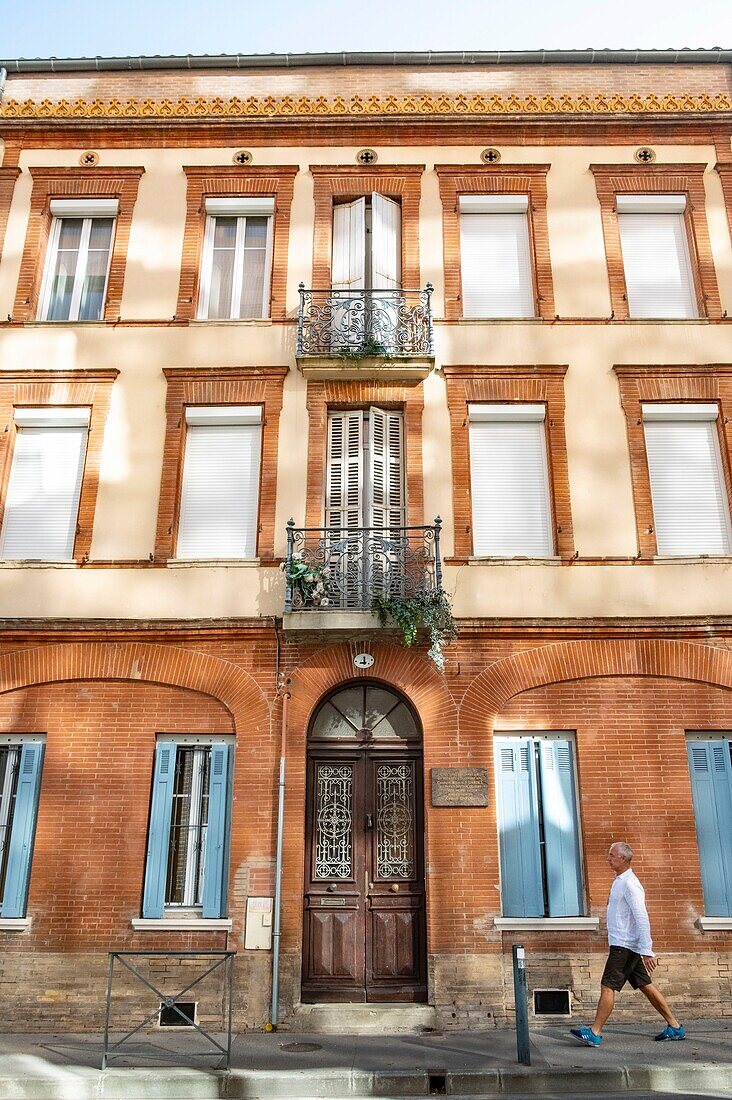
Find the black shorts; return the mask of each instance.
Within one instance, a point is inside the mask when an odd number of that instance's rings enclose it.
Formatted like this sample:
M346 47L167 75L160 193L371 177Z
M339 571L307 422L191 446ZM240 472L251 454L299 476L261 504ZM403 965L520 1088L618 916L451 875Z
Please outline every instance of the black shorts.
M633 989L650 984L652 980L647 971L641 955L627 948L615 946L611 946L600 984L617 992L621 991L627 980Z

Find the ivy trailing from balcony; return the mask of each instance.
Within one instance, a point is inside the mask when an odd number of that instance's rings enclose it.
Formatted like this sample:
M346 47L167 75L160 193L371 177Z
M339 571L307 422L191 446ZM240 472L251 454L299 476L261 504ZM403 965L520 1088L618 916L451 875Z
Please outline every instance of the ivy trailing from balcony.
M428 656L442 672L445 662L443 647L457 638L458 631L449 600L442 587L423 591L409 597L391 597L374 595L371 609L377 614L382 628L392 621L402 632L402 644L409 648L416 643L421 628L429 633L430 645Z

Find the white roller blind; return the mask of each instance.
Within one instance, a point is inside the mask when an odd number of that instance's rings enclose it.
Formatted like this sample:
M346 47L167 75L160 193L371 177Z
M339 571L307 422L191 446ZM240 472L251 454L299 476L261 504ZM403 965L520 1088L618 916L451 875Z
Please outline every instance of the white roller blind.
M256 557L261 439L261 426L257 423L189 423L187 428L177 554L181 558L250 559Z
M333 290L363 289L365 270L365 198L359 198L353 202L335 205L333 209L333 232L331 281Z
M684 406L666 406L667 418L661 419L663 406L644 406L644 425L658 553L665 556L728 555L731 551L729 508L721 463L715 418L717 411L715 406L686 406L690 411L689 419L680 419L684 414ZM706 419L698 419L700 408L710 410Z
M374 192L371 197L372 207L372 288L377 289L398 289L401 285L401 208L399 203Z
M488 318L534 317L535 309L527 213L506 210L498 205L489 212L475 212L472 206L460 214L463 317ZM481 196L487 201L492 196ZM480 207L488 211L490 206Z
M519 405L469 406L470 424L470 447L474 554L478 556L512 556L546 557L554 555L554 548L543 406Z
M63 414L68 410L62 410L61 424L55 425L47 420L45 426L30 427L18 426L13 456L2 529L2 558L9 559L71 560L73 553L88 431L88 410L69 410L78 413L76 425L63 424Z
M668 205L644 210L638 205L624 206L618 199L618 219L627 292L629 313L632 318L694 318L698 313L684 215L680 212L669 212ZM659 196L658 198L676 198L676 196Z

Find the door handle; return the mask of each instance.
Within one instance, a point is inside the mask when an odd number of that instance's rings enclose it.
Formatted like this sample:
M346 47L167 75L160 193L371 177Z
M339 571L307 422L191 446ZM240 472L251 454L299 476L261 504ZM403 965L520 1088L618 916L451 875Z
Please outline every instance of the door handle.
M368 813L366 815L366 829L373 829L373 819L372 814Z
M389 888L391 893L398 893L400 888L398 883L394 883L396 884L392 884Z

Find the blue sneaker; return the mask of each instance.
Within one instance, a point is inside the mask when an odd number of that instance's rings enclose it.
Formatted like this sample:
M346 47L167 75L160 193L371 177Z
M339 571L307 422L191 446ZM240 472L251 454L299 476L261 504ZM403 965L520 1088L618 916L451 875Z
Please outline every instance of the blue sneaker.
M655 1041L663 1042L666 1041L682 1040L686 1038L684 1026L680 1025L678 1028L674 1028L669 1025L667 1025L664 1030L655 1036Z
M598 1047L602 1040L601 1035L594 1033L590 1027L585 1025L579 1028L574 1028L569 1031L576 1039L585 1045L593 1047Z

